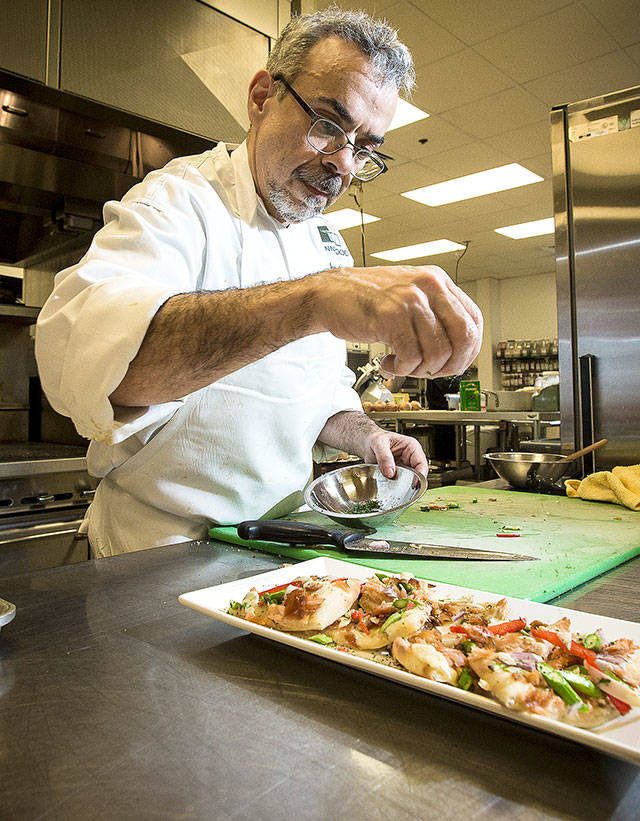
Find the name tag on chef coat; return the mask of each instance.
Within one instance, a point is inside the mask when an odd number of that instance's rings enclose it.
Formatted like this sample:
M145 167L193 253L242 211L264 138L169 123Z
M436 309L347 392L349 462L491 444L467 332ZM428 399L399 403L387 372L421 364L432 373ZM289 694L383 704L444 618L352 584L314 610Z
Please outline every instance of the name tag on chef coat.
M326 226L318 226L318 230L323 246L329 257L331 262L331 267L339 267L344 264L345 258L349 258L350 254L340 234L332 229Z

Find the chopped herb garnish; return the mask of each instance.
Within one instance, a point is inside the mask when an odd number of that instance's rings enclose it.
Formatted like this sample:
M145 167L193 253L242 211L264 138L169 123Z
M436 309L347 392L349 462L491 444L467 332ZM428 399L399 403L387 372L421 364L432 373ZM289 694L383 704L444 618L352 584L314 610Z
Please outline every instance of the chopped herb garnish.
M602 641L600 637L597 633L587 634L582 640L581 643L586 649L592 650L597 652L602 649Z
M334 645L337 643L324 633L320 633L313 636L311 636L309 640L324 646Z
M470 668L464 667L460 673L458 679L456 683L458 687L464 690L468 691L471 687L473 683L473 678L469 669Z
M351 513L365 514L375 512L381 508L381 503L376 500L371 500L364 502L356 502L350 507L348 512Z
M380 628L382 632L386 632L387 628L397 621L402 617L402 612L396 612L389 616Z
M261 597L266 604L279 604L283 601L285 594L285 590L281 590L271 593L267 592L263 593Z

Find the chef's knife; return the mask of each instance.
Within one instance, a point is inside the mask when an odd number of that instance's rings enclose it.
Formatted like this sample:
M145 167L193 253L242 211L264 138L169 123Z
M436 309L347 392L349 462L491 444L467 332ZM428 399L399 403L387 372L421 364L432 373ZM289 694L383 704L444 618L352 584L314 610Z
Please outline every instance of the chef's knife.
M365 538L364 531L331 529L309 523L277 520L255 520L240 523L237 527L239 537L246 540L260 540L297 545L332 545L349 551L374 554L418 558L464 559L510 561L535 560L531 556L452 546L404 542Z

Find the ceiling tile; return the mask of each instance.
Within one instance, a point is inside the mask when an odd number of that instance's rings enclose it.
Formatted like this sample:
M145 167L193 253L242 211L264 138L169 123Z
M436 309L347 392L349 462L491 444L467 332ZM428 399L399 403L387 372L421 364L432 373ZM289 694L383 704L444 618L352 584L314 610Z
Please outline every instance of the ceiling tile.
M415 0L414 5L425 10L428 15L467 44L474 44L506 31L568 4L570 0L511 0L507 3L502 0L455 0L429 0L428 5L422 0Z
M549 116L537 122L510 131L506 131L486 138L486 142L499 150L503 151L509 162L526 160L526 158L550 151L551 142Z
M547 181L551 181L553 172L550 152L546 152L533 157L528 158L526 162L526 166L528 169L541 176Z
M564 70L526 83L524 88L549 105L549 107L573 102L630 87L640 82L640 73L637 65L624 51L616 51Z
M628 46L640 40L640 10L637 0L582 0L583 4L589 11L617 41L622 46Z
M388 166L389 170L377 178L373 183L380 192L397 194L408 190L412 187L425 186L438 181L436 172L432 169L415 163L407 162L400 164L389 162Z
M442 112L504 89L514 85L513 80L494 67L489 61L471 49L466 49L455 54L420 67L417 77L417 87L413 96L414 103L431 114Z
M617 49L618 45L597 20L580 5L573 4L510 31L477 44L474 48L498 68L518 82L524 82L568 67Z
M477 141L467 145L436 154L420 162L421 164L437 173L439 177L438 182L456 177L474 173L506 164L509 160L505 153L482 141ZM413 188L420 187L414 184Z
M520 88L514 87L442 114L442 119L459 128L481 139L496 135L520 125L539 121L548 116L548 106L534 96Z
M423 159L433 154L473 142L475 138L464 130L448 122L437 116L432 116L424 120L395 130L386 135L383 151L393 156L418 160ZM419 143L420 139L426 139L427 143Z
M385 8L384 15L388 22L397 29L400 39L411 51L416 67L420 66L425 63L435 61L459 51L465 48L465 44L455 36L423 13L422 8L403 1Z

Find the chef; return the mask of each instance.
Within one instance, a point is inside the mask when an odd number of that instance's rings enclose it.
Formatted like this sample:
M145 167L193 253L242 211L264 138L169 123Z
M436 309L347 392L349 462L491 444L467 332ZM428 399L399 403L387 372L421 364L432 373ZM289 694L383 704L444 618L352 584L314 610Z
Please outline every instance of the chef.
M54 409L72 419L79 433L91 440L87 458L90 474L102 478L85 522L95 557L204 537L211 523L230 524L244 519L287 514L301 504L301 492L311 475L313 451L318 459L326 448L339 448L376 463L390 477L399 463L427 473L427 460L417 440L381 429L364 415L345 361L345 339L386 342L394 350L384 363L388 372L418 376L461 373L478 353L483 319L475 304L437 266L356 268L343 240L322 212L357 178L368 183L386 169L376 152L394 115L399 91L410 91L414 76L411 57L392 29L360 12L333 9L294 18L274 45L266 67L253 77L248 92L249 133L234 151L222 143L200 155L173 160L132 188L121 200L104 206L104 225L79 263L57 274L54 290L41 312L36 332L36 354L43 387Z

